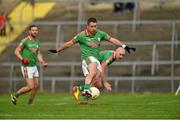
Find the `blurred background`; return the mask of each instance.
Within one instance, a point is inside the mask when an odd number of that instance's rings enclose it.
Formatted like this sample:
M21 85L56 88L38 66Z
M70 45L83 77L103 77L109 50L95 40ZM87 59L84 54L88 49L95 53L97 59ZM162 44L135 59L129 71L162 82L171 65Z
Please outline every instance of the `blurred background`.
M180 47L180 43L179 39L180 31L180 0L0 0L0 83L0 93L7 93L13 91L15 91L25 84L22 77L20 69L20 63L14 54L15 48L18 44L27 34L26 29L29 24L35 24L39 26L39 35L38 37L41 42L41 50L45 60L49 62L49 67L45 69L40 65L38 66L40 74L40 92L49 92L53 93L58 92L71 92L72 85L80 85L84 84L84 79L81 68L80 53L79 45L76 45L64 51L58 55L50 55L46 53L48 49L56 48L60 44L71 39L80 31L85 29L86 21L89 17L94 17L98 19L98 28L106 32L113 37L123 40L125 44L136 48L137 52L130 54L127 53L123 60L116 62L109 66L107 72L108 80L112 84L113 92L132 93L141 93L176 92L180 82ZM113 50L117 48L109 43L102 43L101 50L105 50L109 49Z

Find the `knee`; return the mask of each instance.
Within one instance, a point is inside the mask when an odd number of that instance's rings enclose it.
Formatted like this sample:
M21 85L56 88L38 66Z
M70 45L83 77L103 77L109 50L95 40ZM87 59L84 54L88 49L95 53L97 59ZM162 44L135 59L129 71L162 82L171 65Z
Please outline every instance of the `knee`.
M28 86L28 91L30 91L34 89L34 86Z
M32 86L28 86L28 87L30 91L35 89L36 87L36 85L30 85Z
M94 77L96 77L96 71L91 71L89 74L89 76Z

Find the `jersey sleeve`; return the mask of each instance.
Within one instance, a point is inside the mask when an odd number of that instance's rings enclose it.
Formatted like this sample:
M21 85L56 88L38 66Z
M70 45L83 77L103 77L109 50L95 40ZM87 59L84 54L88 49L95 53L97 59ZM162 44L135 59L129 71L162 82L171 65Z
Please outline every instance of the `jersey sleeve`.
M105 32L101 31L101 40L104 41L108 41L110 36Z
M78 43L80 42L80 38L81 38L80 34L78 34L73 38L77 44Z
M109 65L114 61L113 56L113 51L107 50L109 51L104 51L102 55L101 53L101 57L103 58L101 58L103 62L104 61L107 65Z
M40 47L40 42L39 39L37 45L38 43L38 49L40 49L41 45Z
M18 46L18 49L21 50L24 48L26 40L26 38L22 40L21 41Z
M109 58L105 60L106 64L109 65L112 60L112 57L109 57Z

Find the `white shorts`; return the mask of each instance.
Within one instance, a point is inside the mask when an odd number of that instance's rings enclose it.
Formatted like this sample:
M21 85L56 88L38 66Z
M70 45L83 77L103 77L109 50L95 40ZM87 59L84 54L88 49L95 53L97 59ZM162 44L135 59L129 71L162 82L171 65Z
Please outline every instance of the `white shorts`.
M88 66L85 60L83 60L82 63L82 69L84 76L87 76L89 74L88 67ZM96 62L97 64L97 68L101 73L102 71L100 62L95 58L96 57L91 56L89 58L91 62Z
M35 77L39 77L39 73L37 67L38 66L28 67L21 66L21 70L24 78L30 78L30 79Z

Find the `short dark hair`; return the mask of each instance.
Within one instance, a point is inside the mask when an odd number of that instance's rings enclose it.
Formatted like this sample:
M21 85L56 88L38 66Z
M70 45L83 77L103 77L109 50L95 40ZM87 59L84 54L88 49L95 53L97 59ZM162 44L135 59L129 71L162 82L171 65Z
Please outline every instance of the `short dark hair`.
M31 30L32 27L39 27L36 25L32 24L31 26L30 24L28 30Z
M97 19L96 18L92 18L92 17L87 20L87 25L91 24L89 23L92 22L97 23Z

